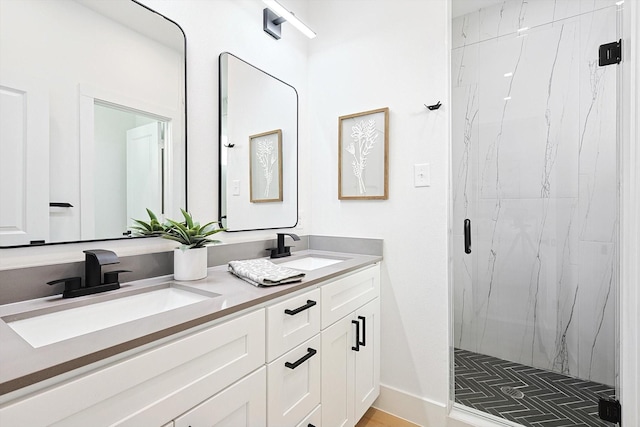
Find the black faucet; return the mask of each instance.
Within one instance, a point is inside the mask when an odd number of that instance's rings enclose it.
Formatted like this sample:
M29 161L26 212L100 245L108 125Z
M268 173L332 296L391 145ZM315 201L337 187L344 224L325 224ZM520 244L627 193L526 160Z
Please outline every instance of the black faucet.
M290 236L294 241L298 241L301 239L296 234L290 233L277 233L277 248L272 248L266 249L271 251L270 259L277 258L286 257L291 255L290 246L285 246L284 241L285 236Z
M47 283L50 285L61 283L65 283L65 289L63 293L63 298L69 298L93 294L121 288L120 287L118 274L131 271L127 270L118 270L105 272L104 277L104 282L101 281L102 277L101 266L106 265L115 264L119 263L119 259L115 253L111 251L98 249L84 251L85 255L85 283L83 287L81 277L74 277L55 280Z

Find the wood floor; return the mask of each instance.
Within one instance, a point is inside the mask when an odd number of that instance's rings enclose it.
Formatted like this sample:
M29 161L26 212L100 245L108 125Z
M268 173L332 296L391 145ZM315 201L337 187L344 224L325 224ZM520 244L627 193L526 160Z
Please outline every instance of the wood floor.
M356 427L418 427L417 425L402 419L395 417L392 415L374 408L370 408L356 425Z

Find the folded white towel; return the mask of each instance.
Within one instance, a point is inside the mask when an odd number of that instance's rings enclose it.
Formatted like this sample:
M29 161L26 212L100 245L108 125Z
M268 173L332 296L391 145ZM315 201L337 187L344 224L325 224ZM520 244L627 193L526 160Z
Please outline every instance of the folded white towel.
M269 286L293 283L301 281L305 274L299 271L277 265L266 259L252 259L254 260L234 261L230 261L228 265L228 269L231 273L244 280L256 286Z

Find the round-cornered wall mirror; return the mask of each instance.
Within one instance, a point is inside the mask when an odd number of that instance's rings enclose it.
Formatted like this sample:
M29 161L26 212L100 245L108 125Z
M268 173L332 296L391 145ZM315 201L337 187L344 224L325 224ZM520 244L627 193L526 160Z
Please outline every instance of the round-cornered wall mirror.
M55 0L0 0L0 101L2 105L0 124L0 247L130 238L129 230L133 218L148 220L146 207L160 216L180 217L180 207L186 208L186 39L182 30L176 23L133 0Z
M229 231L240 231L296 227L298 217L298 94L294 87L229 53L225 52L219 56L219 125L220 132L219 145L219 203L220 223Z

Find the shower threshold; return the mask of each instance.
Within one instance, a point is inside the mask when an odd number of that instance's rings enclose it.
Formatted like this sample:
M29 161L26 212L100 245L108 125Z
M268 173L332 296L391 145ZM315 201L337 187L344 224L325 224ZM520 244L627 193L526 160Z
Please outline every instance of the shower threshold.
M526 426L540 427L581 426L615 426L598 418L598 398L603 397L611 397L616 393L613 387L552 372L461 349L455 349L455 402Z

